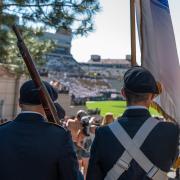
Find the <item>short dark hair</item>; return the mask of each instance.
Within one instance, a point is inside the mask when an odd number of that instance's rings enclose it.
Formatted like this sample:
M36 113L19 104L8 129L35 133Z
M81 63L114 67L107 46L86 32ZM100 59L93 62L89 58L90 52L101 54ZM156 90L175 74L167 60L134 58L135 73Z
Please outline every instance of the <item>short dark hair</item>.
M135 103L145 101L149 100L148 99L149 93L136 93L131 91L126 88L124 88L124 92L126 97L127 103Z

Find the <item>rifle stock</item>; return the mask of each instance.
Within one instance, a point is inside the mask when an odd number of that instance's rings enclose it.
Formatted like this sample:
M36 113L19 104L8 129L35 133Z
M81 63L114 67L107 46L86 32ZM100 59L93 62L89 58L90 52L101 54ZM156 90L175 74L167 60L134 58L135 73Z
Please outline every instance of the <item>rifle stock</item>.
M16 25L13 25L12 28L16 35L17 39L17 45L25 63L28 69L29 73L37 88L39 88L40 91L39 92L41 102L48 120L48 121L53 123L60 124L60 121L57 120L59 120L56 109L48 92L43 82L42 81L40 76L39 73L36 68L33 60L24 42L20 32Z

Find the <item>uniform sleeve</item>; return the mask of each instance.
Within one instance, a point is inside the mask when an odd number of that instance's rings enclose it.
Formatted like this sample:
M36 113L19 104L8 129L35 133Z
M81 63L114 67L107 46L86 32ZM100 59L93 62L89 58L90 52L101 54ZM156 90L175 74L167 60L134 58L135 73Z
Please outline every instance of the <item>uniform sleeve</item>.
M69 132L66 132L64 141L65 143L63 148L62 149L61 156L59 160L59 172L60 176L59 180L77 180L80 178L78 178L80 173L79 170L77 159L73 146L72 138L71 137Z
M95 138L92 145L91 149L91 153L89 163L87 174L86 180L103 180L103 177L100 165L98 151L98 141L100 140L99 133L99 129L96 130Z
M180 128L179 130L179 125L176 125L176 127L174 131L175 135L175 139L174 137L175 142L174 151L172 150L173 151L172 154L172 162L175 162L179 155L179 132Z

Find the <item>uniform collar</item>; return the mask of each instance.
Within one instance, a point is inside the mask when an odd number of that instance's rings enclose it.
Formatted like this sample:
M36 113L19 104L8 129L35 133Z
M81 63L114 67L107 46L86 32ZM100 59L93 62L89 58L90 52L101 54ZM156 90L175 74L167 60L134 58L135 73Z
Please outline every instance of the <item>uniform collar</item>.
M130 109L147 109L148 111L148 108L144 106L127 106L126 110L127 108L127 110Z
M129 108L131 109L126 109L122 116L123 117L130 117L134 118L143 117L147 118L151 117L151 115L148 109L144 108L131 108L133 109Z
M26 113L30 114L28 113L33 114L38 114L42 116L44 116L42 114L37 112L31 111L21 111L20 114L28 114Z
M15 121L31 122L44 122L46 121L42 114L36 112L30 111L24 111L19 114L18 115L15 119Z

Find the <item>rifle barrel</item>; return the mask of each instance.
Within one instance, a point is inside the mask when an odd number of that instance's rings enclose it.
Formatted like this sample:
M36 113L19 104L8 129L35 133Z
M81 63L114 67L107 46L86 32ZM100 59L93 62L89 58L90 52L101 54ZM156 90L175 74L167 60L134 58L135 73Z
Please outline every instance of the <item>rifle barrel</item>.
M24 42L20 32L17 26L15 25L13 25L12 28L15 33L15 34L17 38L17 45L19 49L25 63L27 67L31 77L34 82L36 86L36 87L40 89L40 96L41 102L47 117L48 121L51 122L58 124L61 123L57 120L59 120L56 109L48 92L45 86L42 81L38 71L37 70L33 60Z

